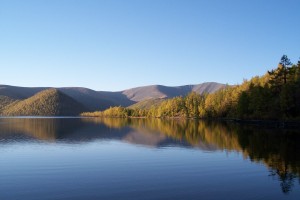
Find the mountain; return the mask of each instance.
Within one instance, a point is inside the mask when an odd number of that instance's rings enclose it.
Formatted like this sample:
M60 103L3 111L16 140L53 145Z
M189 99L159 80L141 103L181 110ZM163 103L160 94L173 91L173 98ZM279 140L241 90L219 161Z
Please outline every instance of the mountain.
M172 98L178 96L185 96L189 93L193 91L200 94L205 93L212 93L226 86L227 85L213 82L206 82L208 83L204 83L196 85L189 85L173 87L160 85L155 85L140 87L130 89L122 91L123 94L127 96L127 98L133 101L138 102L150 99L159 99Z
M141 109L145 110L146 108L146 110L151 108L153 106L157 107L158 106L164 101L164 99L160 99L158 98L156 99L149 99L141 101L129 106L128 108L135 109Z
M14 86L4 85L0 85L0 95L8 97L12 99L25 99L30 97L43 90L48 89L50 88L48 87L22 87Z
M125 96L118 92L101 92L92 90L87 88L77 87L70 87L66 88L56 88L60 91L65 94L66 94L74 99L86 107L89 111L102 110L109 108L111 106L120 106L118 105L126 106L130 105L134 103L129 98L128 100Z
M83 105L77 102L77 101L65 94L56 89L46 89L24 100L17 100L10 104L2 108L1 115L8 116L72 116L77 115L86 110Z
M65 87L63 88L55 88L59 91L71 97L83 105L89 110L91 111L96 110L102 110L107 108L110 106L115 106L120 104L113 102L110 97L107 97L96 91L87 88L79 87ZM44 90L50 89L50 87L21 87L5 85L0 85L0 96L11 99L18 100L23 100L32 96ZM0 99L0 104L2 104L1 97Z
M200 93L205 93L203 92L212 93L226 86L223 84L211 82L194 85L189 85L173 87L160 85L155 85L139 87L116 92L102 91L97 91L81 87L68 87L56 88L55 92L61 96L66 95L78 103L88 111L103 110L108 108L111 106L122 106L126 107L141 102L140 105L148 107L150 104L160 102L160 99L165 99L177 96L184 96L193 91ZM0 85L0 111L9 105L13 103L14 106L21 105L20 101L27 100L32 97L45 90L52 89L49 87L21 87L5 85ZM10 105L10 111L14 110ZM14 113L12 112L6 111L8 113ZM38 97L42 97L39 94Z

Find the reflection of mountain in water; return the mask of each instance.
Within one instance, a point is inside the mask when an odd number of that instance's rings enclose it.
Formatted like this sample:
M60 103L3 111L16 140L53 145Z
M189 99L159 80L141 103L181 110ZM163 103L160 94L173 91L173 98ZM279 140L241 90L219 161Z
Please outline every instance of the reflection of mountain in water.
M112 125L108 123L101 123L92 120L77 118L2 118L0 121L0 142L9 142L22 140L26 138L27 139L49 141L56 141L70 143L86 142L101 139L109 140L113 139L126 141L131 143L157 147L160 146L176 145L189 146L187 142L177 141L160 132L153 132L146 129L142 131L138 131L134 128L126 125L127 121L120 122L124 124ZM116 123L119 123L117 120Z
M241 152L245 158L250 158L251 161L264 163L270 169L270 175L279 180L281 184L282 191L288 194L297 179L299 180L300 170L300 135L299 131L271 129L261 129L254 127L236 125L217 122L185 120L169 120L147 119L119 119L67 118L13 118L9 119L5 118L0 118L0 142L2 143L7 141L29 139L34 139L50 141L71 142L85 142L102 139L111 140L120 140L132 143L154 147L175 146L179 146L187 148L198 148L207 151L223 150Z

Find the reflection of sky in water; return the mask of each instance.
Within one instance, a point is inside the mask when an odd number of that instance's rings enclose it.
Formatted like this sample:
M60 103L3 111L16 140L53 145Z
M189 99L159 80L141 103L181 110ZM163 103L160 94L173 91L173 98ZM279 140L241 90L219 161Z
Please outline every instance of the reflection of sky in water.
M284 194L278 176L272 177L269 172L270 160L274 154L279 157L280 165L287 163L292 167L299 169L298 155L283 157L292 150L296 154L299 149L293 149L293 145L289 142L290 150L284 146L277 148L282 151L288 151L282 154L278 153L271 144L267 144L270 134L262 132L260 136L264 142L264 152L250 149L262 145L253 143L257 140L252 129L246 129L247 134L245 138L241 136L238 129L219 124L198 124L190 123L182 125L184 132L179 132L178 124L167 123L158 125L153 122L100 122L87 121L78 119L68 120L58 120L48 119L44 121L15 121L8 126L1 126L0 135L2 142L0 142L0 199L77 199L98 198L121 199L131 199L138 196L138 199L157 199L158 197L176 199L197 199L204 197L216 199L245 199L265 198L272 199L298 199L300 194L299 179L295 177L290 192ZM297 139L296 135L288 133L283 136L286 138ZM280 135L273 133L273 138L286 142ZM250 153L256 162L252 162L246 157ZM256 155L257 151L265 154ZM275 139L272 143L278 146ZM195 131L196 126L201 131Z
M249 188L266 185L264 189L273 190L272 196L282 195L278 184L266 176L266 168L261 165L257 165L243 159L237 154L227 154L223 152L207 153L190 149L186 149L170 147L159 149L147 148L115 141L96 141L91 143L81 144L25 144L21 149L17 144L6 148L7 157L0 159L6 161L0 166L2 180L7 184L1 186L1 195L12 197L26 191L36 194L53 196L53 191L60 193L65 197L79 196L88 191L94 195L100 197L110 196L117 198L124 195L130 197L136 193L148 193L154 197L159 194L150 194L152 190L171 197L192 197L197 194L206 195L212 195L216 190L221 193L233 192L232 196L228 194L229 198L236 199L241 198L244 193L249 193ZM7 193L12 189L17 190L13 195ZM247 197L254 197L251 193Z

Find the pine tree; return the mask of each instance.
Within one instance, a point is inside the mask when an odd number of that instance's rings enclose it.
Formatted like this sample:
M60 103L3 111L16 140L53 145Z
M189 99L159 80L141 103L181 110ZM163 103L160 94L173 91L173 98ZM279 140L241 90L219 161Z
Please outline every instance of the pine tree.
M283 55L278 65L277 69L269 71L268 72L269 76L270 74L270 78L269 82L271 85L275 90L275 91L280 92L283 85L287 84L289 76L291 72L291 67L290 67L292 64L289 58L285 55Z

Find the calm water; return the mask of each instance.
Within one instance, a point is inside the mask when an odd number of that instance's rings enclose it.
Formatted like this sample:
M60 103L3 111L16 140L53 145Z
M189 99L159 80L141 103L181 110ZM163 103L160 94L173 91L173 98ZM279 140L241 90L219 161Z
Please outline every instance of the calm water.
M0 199L6 200L31 199L134 199L272 199L300 199L300 131L294 130L263 129L255 127L204 121L153 120L137 119L133 120L119 119L113 119L47 118L43 119L29 118L0 118Z

